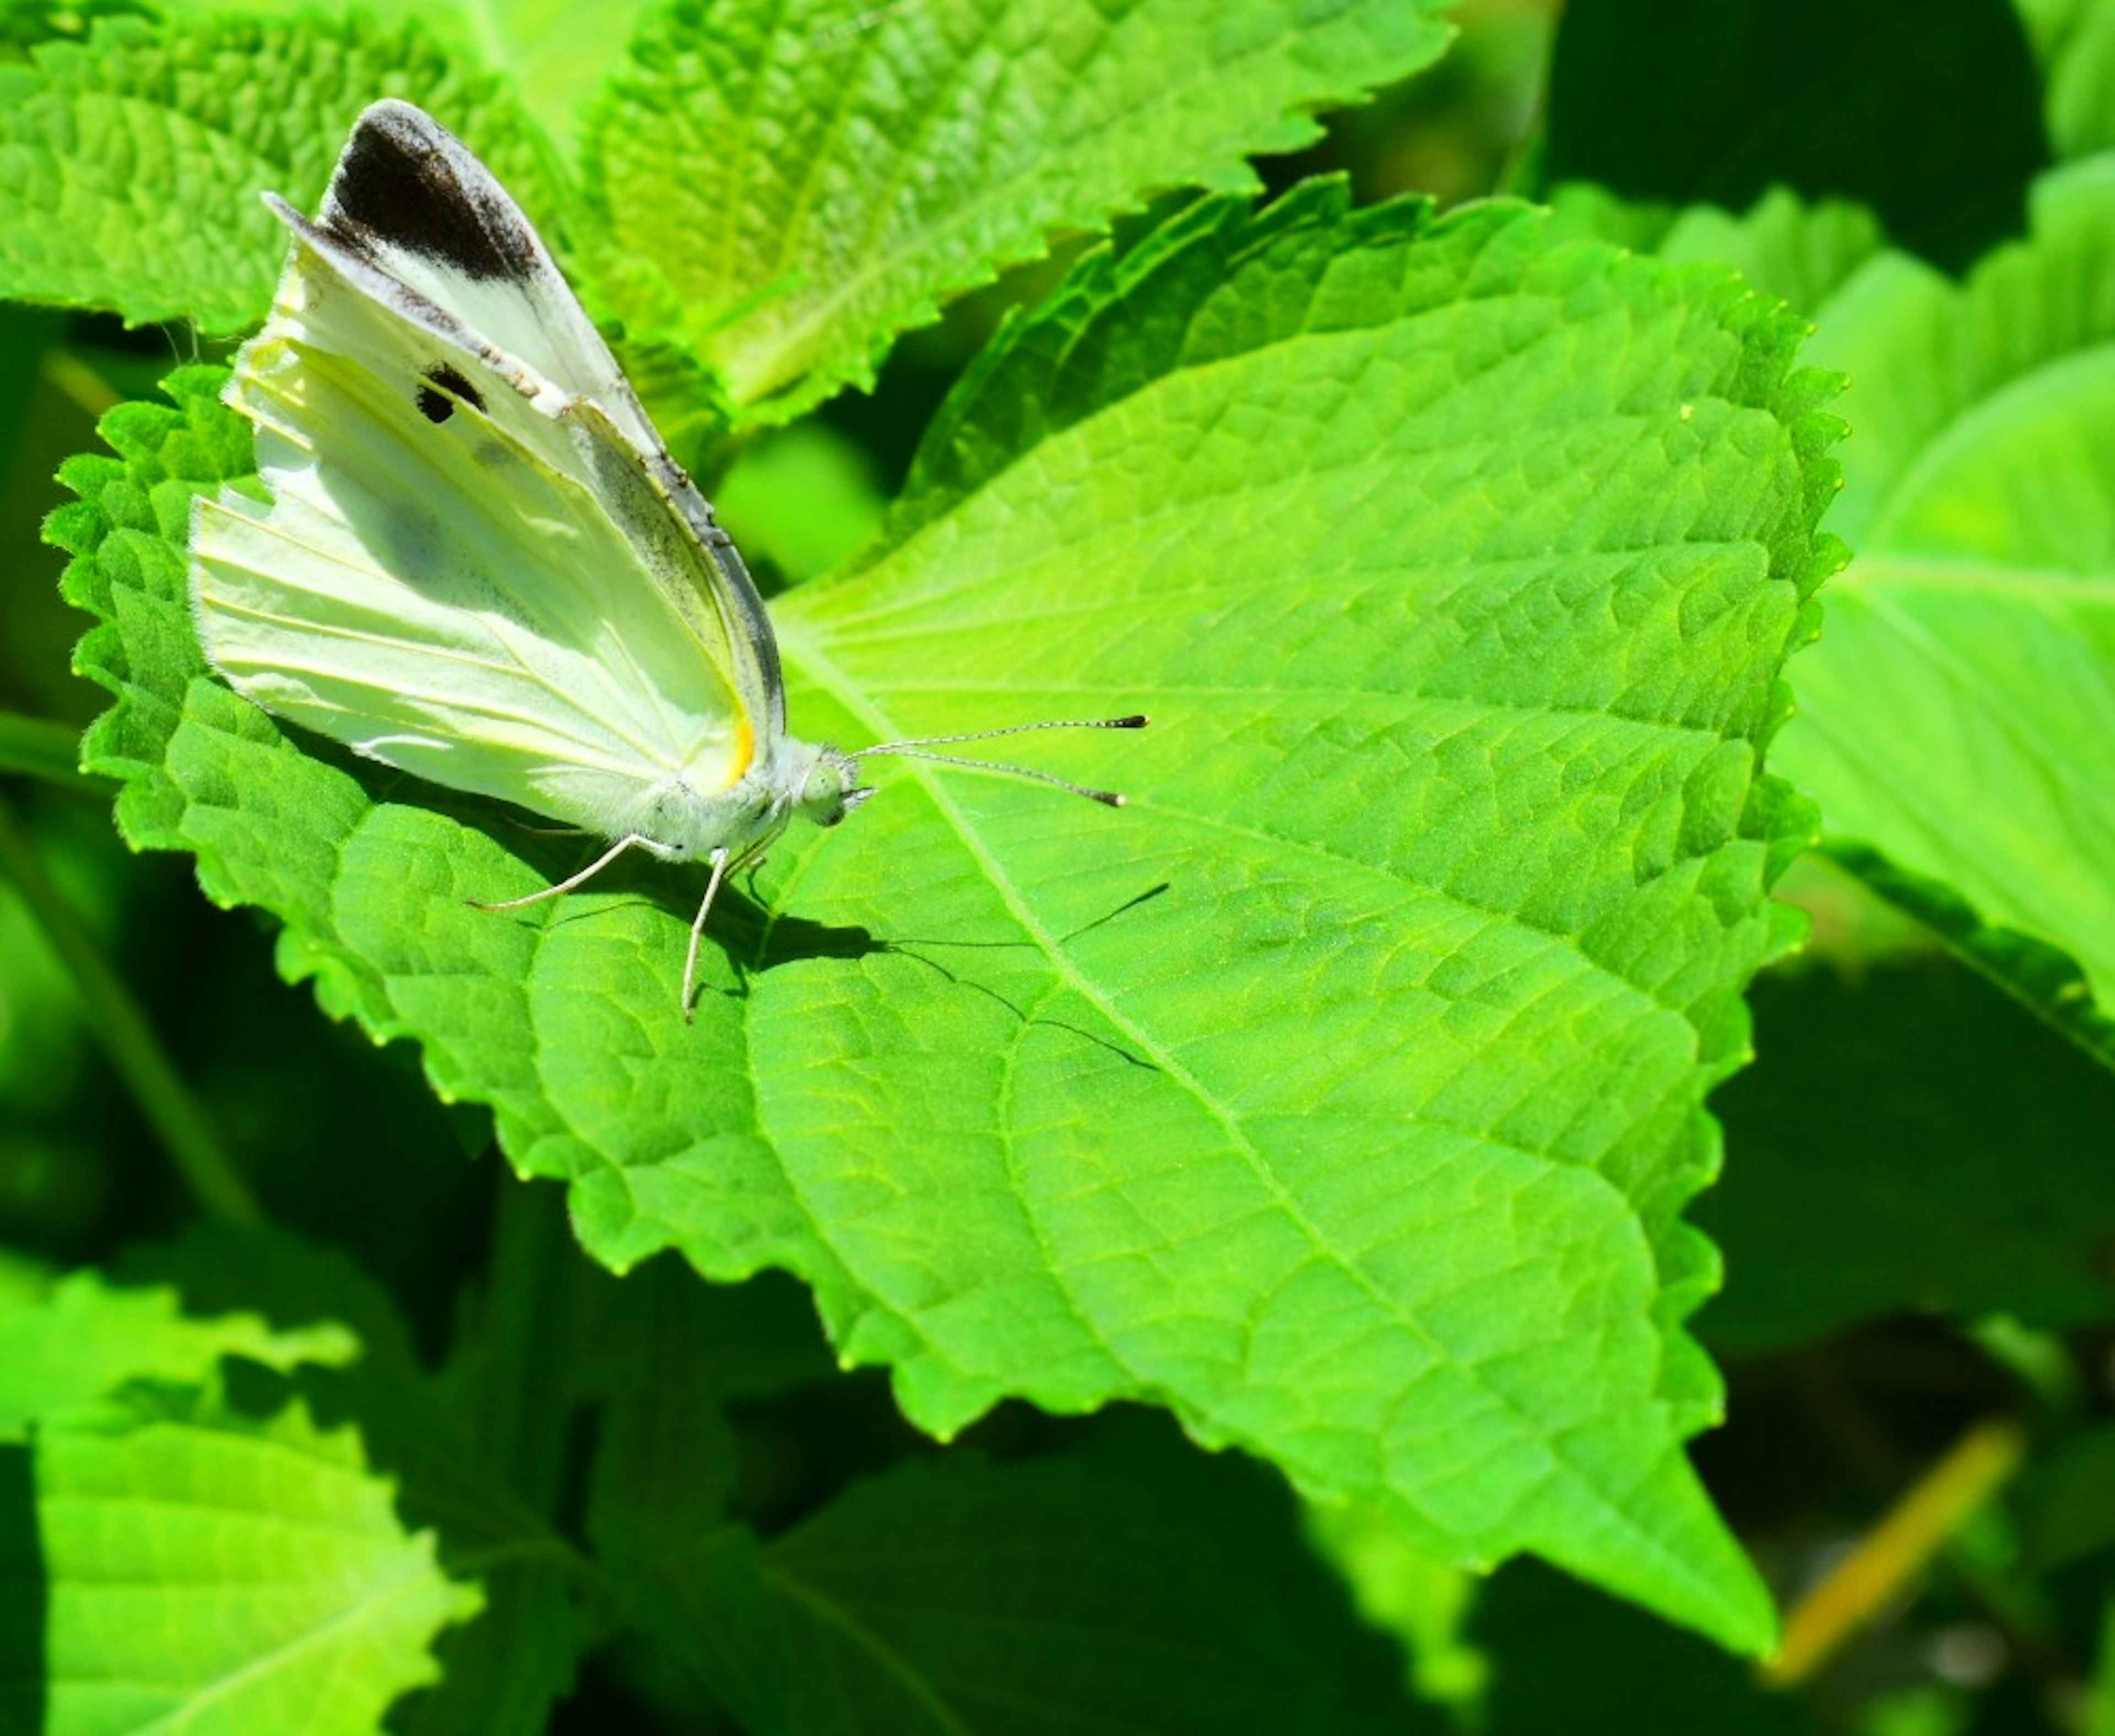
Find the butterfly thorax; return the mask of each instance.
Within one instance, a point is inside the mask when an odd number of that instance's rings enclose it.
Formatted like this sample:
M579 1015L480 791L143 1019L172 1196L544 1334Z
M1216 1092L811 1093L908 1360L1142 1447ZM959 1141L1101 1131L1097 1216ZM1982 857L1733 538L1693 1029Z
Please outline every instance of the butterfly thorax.
M608 829L613 835L634 834L653 852L671 861L706 857L723 849L737 860L759 850L798 815L821 826L833 826L871 792L859 786L856 761L835 749L781 737L740 780L723 789L703 792L681 776L672 776L645 789L626 814L613 817Z

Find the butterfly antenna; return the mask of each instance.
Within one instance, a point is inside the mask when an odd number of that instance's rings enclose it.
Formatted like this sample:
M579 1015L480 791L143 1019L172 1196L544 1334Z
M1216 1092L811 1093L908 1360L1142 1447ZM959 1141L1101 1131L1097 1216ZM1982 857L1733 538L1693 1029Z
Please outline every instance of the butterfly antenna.
M929 751L932 748L1050 729L1133 729L1145 728L1150 720L1143 714L1113 719L1050 720L877 744L850 755L856 762L871 755L894 755L1007 774L1042 782L1110 806L1124 806L1126 799L1120 793L1085 786L1042 769L1007 763Z

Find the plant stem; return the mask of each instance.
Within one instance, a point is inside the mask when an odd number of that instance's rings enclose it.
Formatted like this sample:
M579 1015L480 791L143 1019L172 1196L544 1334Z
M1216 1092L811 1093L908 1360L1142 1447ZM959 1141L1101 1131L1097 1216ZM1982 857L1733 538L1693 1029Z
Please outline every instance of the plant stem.
M138 1003L61 893L20 829L9 805L0 798L0 875L16 885L30 912L68 969L91 1026L135 1102L208 1215L236 1224L257 1226L264 1219L240 1172L223 1148L212 1125L178 1073Z
M10 712L0 712L0 771L21 773L47 784L72 790L107 793L107 788L79 770L80 738L78 731L46 719Z

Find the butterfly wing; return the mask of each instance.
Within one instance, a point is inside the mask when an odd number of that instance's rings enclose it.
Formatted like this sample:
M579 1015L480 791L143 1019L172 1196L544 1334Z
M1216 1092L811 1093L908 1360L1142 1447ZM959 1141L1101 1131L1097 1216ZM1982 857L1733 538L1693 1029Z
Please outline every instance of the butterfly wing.
M192 592L207 654L234 686L274 712L434 782L510 801L609 836L652 829L654 795L677 779L707 795L737 782L783 735L783 703L773 643L760 600L709 507L662 446L610 354L521 211L465 148L416 108L384 102L361 117L316 223L273 201L296 241L271 318L240 357L228 401L254 422L268 503L236 493L200 503L194 523Z

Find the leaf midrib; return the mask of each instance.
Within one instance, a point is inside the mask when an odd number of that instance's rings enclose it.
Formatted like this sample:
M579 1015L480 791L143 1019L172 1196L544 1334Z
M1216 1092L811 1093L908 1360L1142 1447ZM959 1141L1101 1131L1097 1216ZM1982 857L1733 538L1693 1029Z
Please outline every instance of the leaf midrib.
M1053 971L1195 1100L1225 1132L1231 1147L1244 1159L1267 1196L1308 1240L1434 1360L1480 1392L1513 1422L1517 1435L1547 1463L1564 1471L1575 1487L1593 1493L1609 1519L1679 1580L1693 1585L1712 1605L1721 1605L1723 1588L1699 1574L1692 1563L1669 1551L1564 1444L1578 1430L1545 1431L1507 1392L1484 1378L1480 1365L1459 1359L1403 1309L1357 1262L1347 1261L1308 1216L1221 1103L1158 1040L1115 1008L1097 985L1091 984L1028 907L1018 888L933 774L915 765L907 769L925 785L929 801L985 874L994 892L1023 931L1035 940ZM867 703L864 695L813 640L798 631L781 636L781 654L817 687L885 740L892 737L895 720ZM1126 1366L1105 1343L1100 1347L1120 1366Z

